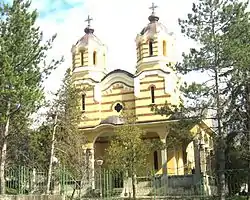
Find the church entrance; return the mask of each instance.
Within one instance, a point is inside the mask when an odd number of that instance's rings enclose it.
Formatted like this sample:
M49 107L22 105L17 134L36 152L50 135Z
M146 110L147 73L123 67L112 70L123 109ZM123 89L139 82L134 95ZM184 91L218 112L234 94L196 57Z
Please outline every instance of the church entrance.
M94 146L94 157L95 163L94 167L95 175L95 189L99 192L101 197L105 197L109 196L111 192L117 191L115 192L121 193L124 186L124 173L110 170L107 163L107 150L110 144L111 139L114 133L110 132L106 132L98 136L95 141Z
M106 158L105 160L106 155L106 151L110 143L111 139L111 138L113 135L112 133L106 132L97 137L94 144L94 156L96 163L95 161L95 166L98 167L101 165L102 168L106 168L107 167L107 163L105 162ZM99 159L99 163L97 162Z

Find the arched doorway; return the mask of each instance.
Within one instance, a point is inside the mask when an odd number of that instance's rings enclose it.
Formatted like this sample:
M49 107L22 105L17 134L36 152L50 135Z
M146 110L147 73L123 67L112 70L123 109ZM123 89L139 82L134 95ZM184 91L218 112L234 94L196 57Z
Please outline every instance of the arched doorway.
M98 136L95 140L94 143L94 158L95 162L94 166L95 176L95 188L100 195L100 197L107 197L111 195L114 191L115 190L119 192L120 191L121 193L123 186L124 186L123 181L124 174L120 172L116 171L113 171L109 169L107 161L107 150L114 135L114 134L113 130L109 130L111 131L104 132L99 135Z
M106 158L106 151L109 146L111 139L113 135L113 133L111 132L105 132L101 134L96 138L96 139L94 143L94 158L96 162L95 161L95 166L98 167L98 166L97 160L101 160L104 162L101 164L102 163L98 163L102 165L102 169L103 168L106 167L105 156Z

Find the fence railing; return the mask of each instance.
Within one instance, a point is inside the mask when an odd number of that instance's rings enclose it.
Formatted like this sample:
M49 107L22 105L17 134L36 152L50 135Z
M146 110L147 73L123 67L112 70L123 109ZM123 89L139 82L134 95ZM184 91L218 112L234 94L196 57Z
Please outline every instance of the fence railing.
M51 185L51 192L55 194L63 194L67 197L90 198L113 198L128 197L132 195L132 188L131 179L123 172L118 172L102 169L96 169L92 176L85 176L89 179L74 177L65 167L55 168L52 174ZM196 197L215 199L218 193L217 190L218 179L216 178L216 174L212 175L201 174L198 178L195 174L181 175L160 175L151 171L150 173L145 173L145 176L136 177L136 188L137 196L152 199L157 199L165 197L181 197L184 199L187 197L191 198ZM36 168L32 168L19 166L17 167L13 167L6 170L6 188L8 194L18 195L33 194L44 194L46 190L47 176L47 171ZM234 170L228 170L224 171L225 175L226 189L227 199L247 199L248 195L249 169L236 169Z

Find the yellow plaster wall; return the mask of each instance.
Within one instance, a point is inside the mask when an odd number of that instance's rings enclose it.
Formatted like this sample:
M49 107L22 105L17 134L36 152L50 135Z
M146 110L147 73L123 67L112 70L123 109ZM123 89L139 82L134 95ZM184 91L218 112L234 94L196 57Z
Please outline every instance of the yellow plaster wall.
M87 46L82 45L80 41L78 45L73 45L72 50L72 71L74 71L74 69L85 67L93 66L103 70L106 68L106 58L107 50L105 45L100 45L95 42L91 43ZM74 80L91 78L89 71L87 70L81 69L84 71L73 73L73 78ZM95 59L96 63L94 63L94 51L95 53ZM82 58L81 53L83 53L83 57Z
M97 47L93 46L90 48L80 48L82 47L76 48L75 52L72 53L72 60L73 68L75 68L85 66L89 66L94 65L94 61L93 56L94 56L94 52L96 52L96 65L104 67L106 67L106 48L103 46L99 46ZM81 52L83 52L83 65L81 65L82 61Z
M146 170L154 170L154 155L153 157L154 152L151 152L148 156L147 161L147 165L148 169Z
M99 124L101 120L113 115L120 115L114 109L115 104L118 102L122 103L125 107L125 109L131 110L135 112L139 122L143 121L148 122L146 121L161 120L166 119L166 116L157 115L151 111L151 94L150 87L153 86L155 87L155 104L159 106L163 106L166 101L171 101L172 96L164 92L164 78L157 75L153 75L151 76L147 76L140 80L140 92L138 97L134 97L134 88L125 88L120 84L115 84L110 86L109 88L102 92L102 96L101 103L96 102L94 99L94 88L86 92L86 95L85 104L86 102L85 111L83 114L84 118L80 126L95 126Z
M173 60L173 52L175 52L175 39L167 34L161 35L157 35L157 34L152 38L151 38L153 42L153 55L150 57L160 56L164 58L168 59L168 63L171 62L172 64ZM137 73L138 73L144 70L151 69L159 69L161 65L153 65L153 66L147 63L145 59L150 58L149 51L149 38L145 37L138 37L137 40L137 49L136 47L137 53ZM165 41L166 47L166 53L164 56L163 49L163 41Z
M151 100L151 92L150 87L153 86L155 87L155 104L159 106L163 106L165 104L166 100L169 100L170 96L170 95L165 93L164 88L164 78L156 75L151 75L153 76L147 76L144 78L140 80L140 92L139 97L136 98L135 103L136 111L135 111L138 118L138 121L147 121L158 120L167 119L165 118L167 117L154 114L151 110L152 101Z
M86 110L82 111L82 120L79 126L82 127L94 126L98 124L100 120L101 105L94 100L94 88L92 87L83 93L85 93L86 94L85 99L85 109ZM80 99L81 104L82 106L82 102Z
M176 155L177 169L177 173L178 175L182 175L184 174L184 170L183 155L183 150L182 148L178 148L177 150L176 148L176 153L175 157Z
M85 105L85 110L83 113L83 117L84 117L80 125L82 127L96 126L97 125L104 119L108 117L113 115L117 115L117 116L121 114L114 110L114 106L119 102L125 106L125 109L131 110L135 110L135 103L134 98L135 100L133 88L129 88L119 87L115 84L110 87L111 89L112 90L108 90L102 91L102 96L101 103L96 102L94 99L94 88L92 88L86 92Z
M85 77L86 74L88 74L88 72L84 71L80 72L76 72L78 73L74 72L72 75L72 79L75 81L84 79L82 78Z
M174 175L176 170L176 166L174 154L174 150L172 149L170 150L169 148L168 151L167 155L168 159L167 168L168 168L167 173L170 175Z
M121 114L121 111L119 114L114 108L116 104L117 103L121 103L124 107L125 109L130 110L134 110L135 106L134 99L135 99L134 92L133 88L125 88L121 85L123 84L115 84L111 86L111 90L107 90L102 92L102 103L101 110L102 114L101 118L104 119L108 117L113 115L117 115L117 116Z
M83 52L83 67L84 66L88 66L89 64L89 58L88 53L89 55L88 49L85 49L81 48L83 49L78 49L78 51L76 51L74 56L73 58L75 59L74 62L76 68L79 67L81 67L82 66L81 64L82 60L81 56L81 52Z

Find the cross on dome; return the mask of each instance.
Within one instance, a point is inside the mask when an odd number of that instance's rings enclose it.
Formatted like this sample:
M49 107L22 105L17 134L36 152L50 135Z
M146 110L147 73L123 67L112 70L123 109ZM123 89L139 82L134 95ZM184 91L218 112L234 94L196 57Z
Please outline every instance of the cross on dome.
M88 18L84 21L87 22L88 22L88 27L90 27L90 22L94 19L89 16L91 15L88 15Z
M159 6L155 5L152 1L152 6L148 8L152 10L152 14L155 14L155 9Z
M150 16L148 18L151 24L152 23L153 23L159 20L159 17L155 15L155 9L159 6L156 6L153 2L151 7L148 8L152 10L152 12Z
M91 27L90 22L94 19L89 16L91 15L88 15L88 18L84 21L89 23L88 24L88 25L85 29L85 33L89 34L94 33L94 29L92 28Z

